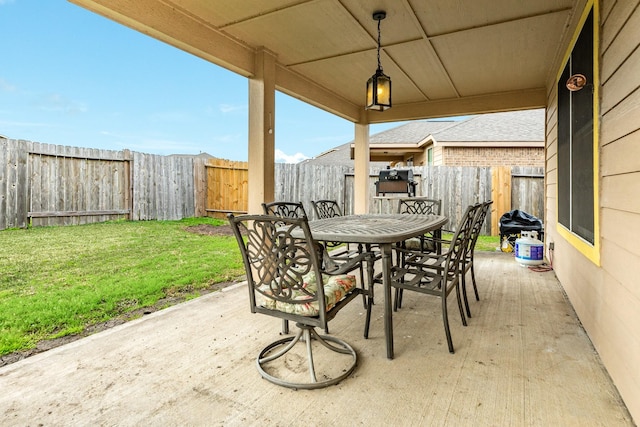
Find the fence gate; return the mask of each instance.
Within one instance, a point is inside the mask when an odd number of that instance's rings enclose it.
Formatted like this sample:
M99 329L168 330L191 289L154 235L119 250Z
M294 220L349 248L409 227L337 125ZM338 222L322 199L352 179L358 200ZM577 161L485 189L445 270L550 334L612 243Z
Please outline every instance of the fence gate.
M219 218L226 218L226 213L246 213L248 209L248 163L214 158L209 158L204 165L206 178L205 210L207 215Z
M540 167L513 167L511 170L511 199L512 209L518 209L526 212L540 219L544 219L544 170Z

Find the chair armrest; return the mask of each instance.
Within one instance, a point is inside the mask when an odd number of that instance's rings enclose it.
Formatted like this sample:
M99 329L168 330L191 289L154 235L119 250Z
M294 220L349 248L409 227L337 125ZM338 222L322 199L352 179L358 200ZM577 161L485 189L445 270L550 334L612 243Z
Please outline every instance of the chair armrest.
M414 250L400 248L396 248L396 250L401 256L403 265L409 265L420 268L428 268L438 270L444 269L446 261L449 255L449 251L440 254L433 252L425 252Z
M322 248L322 259L323 265L322 272L329 275L336 275L345 274L359 268L363 262L374 262L376 258L376 254L372 252L362 252L354 250L342 252L336 256L331 256L324 246L320 245Z

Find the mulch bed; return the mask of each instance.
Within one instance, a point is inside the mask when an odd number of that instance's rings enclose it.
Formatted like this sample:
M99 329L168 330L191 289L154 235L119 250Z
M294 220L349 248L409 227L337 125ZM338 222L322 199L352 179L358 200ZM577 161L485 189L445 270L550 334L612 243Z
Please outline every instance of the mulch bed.
M198 224L200 225L185 227L185 231L197 234L229 236L233 236L233 232L231 228L228 224L218 226L214 226L209 224Z

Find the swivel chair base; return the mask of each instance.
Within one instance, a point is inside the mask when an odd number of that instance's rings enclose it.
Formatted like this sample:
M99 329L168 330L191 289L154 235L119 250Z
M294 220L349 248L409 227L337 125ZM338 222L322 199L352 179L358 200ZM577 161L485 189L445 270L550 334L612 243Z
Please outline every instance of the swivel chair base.
M336 384L351 375L357 364L357 355L355 351L347 342L331 336L319 335L312 326L297 323L298 331L295 336L290 336L276 341L270 344L261 351L257 359L257 368L263 378L275 384L294 389L314 389L321 388ZM302 380L303 375L298 375L297 369L292 369L284 358L298 343L306 343L306 354L310 381ZM316 373L317 367L314 361L313 346L314 342L318 343L332 352L343 354L348 356L339 359L345 361L341 363L332 358L330 362L326 363L328 368ZM281 363L277 364L269 363L279 359ZM318 381L318 375L323 379Z

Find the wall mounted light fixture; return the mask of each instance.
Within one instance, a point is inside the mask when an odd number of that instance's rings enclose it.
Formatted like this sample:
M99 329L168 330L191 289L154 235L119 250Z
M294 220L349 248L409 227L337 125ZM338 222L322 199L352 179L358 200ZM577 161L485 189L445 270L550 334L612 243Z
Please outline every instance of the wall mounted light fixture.
M383 111L390 108L392 104L391 97L391 81L390 77L384 74L383 71L380 60L380 49L381 45L380 40L380 21L386 18L386 11L377 11L373 13L373 19L378 21L377 58L377 69L374 75L367 81L366 90L366 109L371 110Z
M566 86L568 90L573 92L578 91L584 88L587 84L587 78L582 74L574 74L570 76L566 83Z

